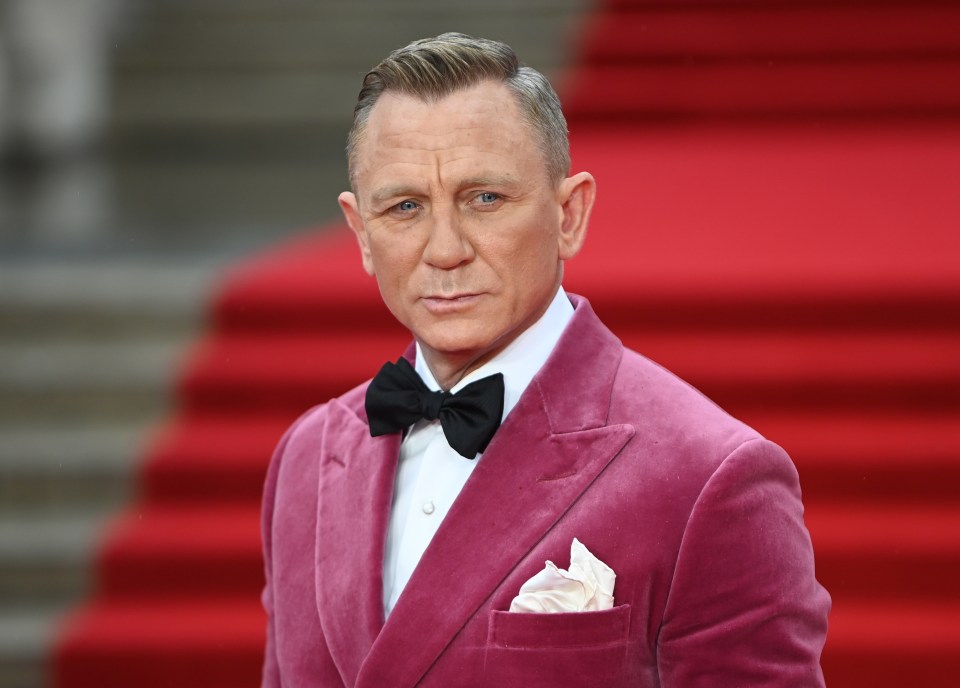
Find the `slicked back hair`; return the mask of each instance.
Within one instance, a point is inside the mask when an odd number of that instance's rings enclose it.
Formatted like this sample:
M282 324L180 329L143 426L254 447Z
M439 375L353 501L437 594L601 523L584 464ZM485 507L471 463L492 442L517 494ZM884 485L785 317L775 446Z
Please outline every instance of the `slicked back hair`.
M354 111L353 123L347 138L347 159L351 186L356 192L357 150L363 138L370 112L381 95L390 92L411 96L427 102L437 101L457 91L469 88L487 80L504 83L514 95L522 116L537 138L550 179L556 183L568 175L570 167L569 145L567 127L557 95L547 79L538 71L521 65L512 48L501 42L454 33L445 33L433 38L421 39L395 51L365 75Z

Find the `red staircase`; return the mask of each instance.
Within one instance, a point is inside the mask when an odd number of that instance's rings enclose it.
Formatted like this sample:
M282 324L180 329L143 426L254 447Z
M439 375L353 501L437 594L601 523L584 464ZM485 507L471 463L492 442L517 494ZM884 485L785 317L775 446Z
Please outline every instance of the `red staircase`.
M790 451L799 468L820 578L835 598L823 664L830 687L954 686L960 670L960 280L960 14L952 3L678 0L672 3L606 2L586 25L579 62L562 87L571 120L575 169L591 170L601 191L586 250L568 268L567 289L585 295L625 343L674 370ZM180 408L157 436L143 464L141 498L115 524L99 555L99 592L66 623L57 648L58 687L257 686L264 622L257 598L262 579L257 518L263 471L281 430L299 413L369 376L407 341L382 305L344 229L295 241L234 269L214 301L211 327L179 378Z

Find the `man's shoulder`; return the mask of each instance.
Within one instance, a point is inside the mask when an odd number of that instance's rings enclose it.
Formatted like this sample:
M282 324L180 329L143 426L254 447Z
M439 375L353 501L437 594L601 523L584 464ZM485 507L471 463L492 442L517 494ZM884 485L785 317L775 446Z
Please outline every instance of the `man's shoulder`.
M625 348L612 391L609 421L641 425L648 434L658 435L668 442L698 449L698 453L720 459L746 442L764 438L757 431L732 415L694 386L658 363L631 349Z
M323 431L330 416L345 416L350 419L355 417L358 422L366 424L366 416L364 406L366 390L371 380L367 380L348 391L321 404L314 406L301 415L288 429L287 434L290 440L301 439L306 435L315 436Z
M361 421L366 422L365 401L366 391L372 379L367 380L328 402L326 406L329 407L333 406L356 415Z
M595 387L603 397L595 400L597 404L609 404L607 423L632 425L648 434L655 433L675 443L700 450L710 446L719 452L730 450L751 439L761 439L759 433L733 417L692 385L661 365L641 354L624 346L620 339L596 315L587 299L571 294L571 299L577 308L577 314L561 343L565 355L554 359L564 364L553 369L562 377L569 372L569 366L588 366L589 374L573 377L581 382L588 381L595 376L607 381ZM583 355L589 349L591 356Z

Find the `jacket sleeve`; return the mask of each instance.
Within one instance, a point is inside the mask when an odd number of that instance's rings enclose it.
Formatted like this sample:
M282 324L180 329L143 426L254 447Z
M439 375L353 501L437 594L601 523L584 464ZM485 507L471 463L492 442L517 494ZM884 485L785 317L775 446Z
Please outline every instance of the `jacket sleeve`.
M275 626L273 608L272 541L272 528L278 477L282 458L288 441L296 426L296 423L282 437L272 456L265 481L261 514L261 537L264 561L265 585L261 597L262 603L267 615L267 627L265 653L261 682L262 688L278 688L282 685L276 649Z
M684 533L658 640L658 667L663 688L766 686L779 688L823 686L820 656L826 636L830 597L815 579L812 546L804 522L797 472L788 456L777 446L761 438L744 442L723 461L705 485L694 506Z

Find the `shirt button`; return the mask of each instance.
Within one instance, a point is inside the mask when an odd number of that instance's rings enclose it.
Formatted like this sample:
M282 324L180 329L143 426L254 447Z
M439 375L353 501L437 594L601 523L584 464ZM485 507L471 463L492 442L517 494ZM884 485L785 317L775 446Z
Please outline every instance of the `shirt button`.
M428 501L423 503L422 508L423 513L427 515L431 515L435 510L435 506L432 501Z

